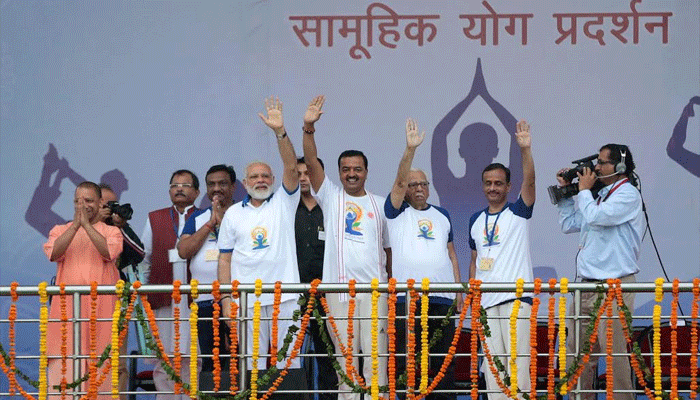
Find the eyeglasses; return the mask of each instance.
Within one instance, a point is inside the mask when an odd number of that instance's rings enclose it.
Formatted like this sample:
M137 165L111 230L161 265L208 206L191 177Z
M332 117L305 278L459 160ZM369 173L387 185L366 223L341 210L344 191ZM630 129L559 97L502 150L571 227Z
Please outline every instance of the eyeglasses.
M193 184L189 183L173 183L169 185L170 189L183 188L193 188Z
M607 161L601 160L600 159L596 160L596 162L597 164L602 165L608 164L612 165L616 164L616 162L611 160Z
M429 186L429 182L412 182L414 183L409 183L408 186L409 188L414 189L419 186L424 189L427 189Z

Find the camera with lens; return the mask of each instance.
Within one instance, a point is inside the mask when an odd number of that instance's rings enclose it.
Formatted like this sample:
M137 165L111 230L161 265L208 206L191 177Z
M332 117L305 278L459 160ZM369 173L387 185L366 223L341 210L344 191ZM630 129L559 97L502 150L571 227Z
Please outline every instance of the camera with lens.
M576 166L558 175L568 182L571 182L578 177L579 173L583 174L584 168L588 168L592 171L595 167L592 161L598 158L598 153L584 158L572 161L572 163ZM547 188L551 202L556 205L563 199L572 197L579 192L578 182L559 187L558 185L553 185ZM596 181L591 191L595 194L604 186L600 181Z
M112 214L116 214L125 221L130 220L133 214L133 210L130 203L121 204L116 201L110 201L106 203Z

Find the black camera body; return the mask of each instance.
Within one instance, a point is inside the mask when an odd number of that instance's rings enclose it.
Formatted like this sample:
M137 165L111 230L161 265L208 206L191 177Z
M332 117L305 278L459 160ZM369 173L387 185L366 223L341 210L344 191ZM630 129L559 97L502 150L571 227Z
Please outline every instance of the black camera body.
M116 201L110 201L106 203L112 214L116 214L125 221L131 220L133 213L133 209L129 203L121 204Z
M593 171L595 167L592 161L598 158L598 154L594 154L571 162L576 166L563 173L558 175L562 177L565 181L570 182L577 178L579 173L583 173L585 167ZM561 187L554 185L548 187L548 191L551 202L556 205L563 199L572 197L579 193L578 183L572 183ZM592 190L597 193L603 186L600 181L596 181Z

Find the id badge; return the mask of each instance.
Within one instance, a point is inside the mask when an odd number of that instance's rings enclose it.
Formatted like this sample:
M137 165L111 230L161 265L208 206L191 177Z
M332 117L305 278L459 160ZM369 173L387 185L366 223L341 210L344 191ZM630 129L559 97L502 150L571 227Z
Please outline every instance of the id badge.
M205 261L218 261L219 251L218 249L207 249L205 253Z
M479 269L483 271L489 271L493 268L494 260L493 258L482 258L480 261L479 265Z

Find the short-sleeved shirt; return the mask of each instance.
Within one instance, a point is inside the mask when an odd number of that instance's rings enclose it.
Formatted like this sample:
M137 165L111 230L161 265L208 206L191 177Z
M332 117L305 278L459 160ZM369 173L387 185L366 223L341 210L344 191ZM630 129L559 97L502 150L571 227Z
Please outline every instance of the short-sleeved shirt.
M392 250L392 273L398 282L405 282L411 278L419 282L426 277L432 282L439 282L450 283L454 282L454 269L448 253L447 244L453 241L452 225L448 213L445 209L428 204L426 209L420 210L414 208L404 201L399 209L394 208L389 195L385 202L384 208L387 219L390 242ZM430 295L454 299L454 293L441 293L437 292Z
M476 265L476 279L486 282L515 282L521 277L527 282L533 281L533 277L529 237L529 220L532 216L533 206L527 207L520 196L515 203L507 203L501 212L496 214L490 214L487 208L476 213L470 218L470 233L469 244L472 250L476 250L477 254ZM504 293L483 293L481 305L485 308L496 305L515 298L515 294L510 292ZM490 269L481 268L483 259L491 259ZM524 297L532 297L526 293Z
M217 232L208 232L207 237L199 250L190 260L189 267L192 279L196 279L200 283L205 284L209 284L218 279L217 268L219 251L217 245ZM192 213L186 222L181 235L192 235L204 226L211 218L211 207L204 210L198 210ZM210 300L214 297L210 294L199 294L198 301Z
M328 283L347 282L353 278L358 282L369 282L376 277L383 282L388 281L388 274L386 270L386 255L383 249L390 247L388 236L388 230L383 208L384 198L367 192L364 196L356 197L348 195L342 188L336 185L326 176L316 196L319 203L324 213L324 223L326 234L323 281Z
M278 281L285 283L300 283L296 256L294 226L295 213L300 197L298 187L292 192L287 192L282 184L277 191L257 208L250 203L250 197L229 207L223 218L219 232L218 247L222 253L231 253L231 278L242 283L253 283L260 278L264 283L272 283ZM273 294L265 293L260 296L261 305L273 305ZM282 301L292 300L296 298L295 293L282 294ZM250 294L248 305L253 306L254 296Z

